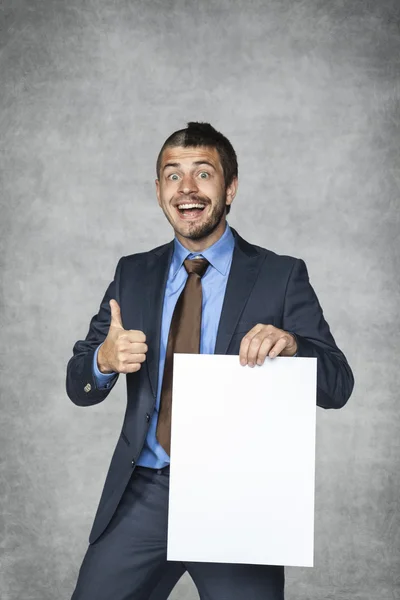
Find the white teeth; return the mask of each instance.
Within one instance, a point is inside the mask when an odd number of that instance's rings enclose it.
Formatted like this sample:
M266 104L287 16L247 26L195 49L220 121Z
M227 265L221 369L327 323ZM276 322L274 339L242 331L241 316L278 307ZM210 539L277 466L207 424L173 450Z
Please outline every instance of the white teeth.
M178 207L179 210L195 208L204 208L204 205L202 204L183 204L179 206Z

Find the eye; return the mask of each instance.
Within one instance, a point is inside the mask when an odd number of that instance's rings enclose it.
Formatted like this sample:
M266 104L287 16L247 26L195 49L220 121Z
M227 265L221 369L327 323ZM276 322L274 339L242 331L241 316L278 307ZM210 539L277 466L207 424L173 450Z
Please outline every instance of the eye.
M177 174L176 173L172 173L174 174L169 175L168 178L169 179L173 181L177 181L179 178Z
M200 178L205 179L206 179L210 176L209 175L207 172L203 171L199 173L200 177Z

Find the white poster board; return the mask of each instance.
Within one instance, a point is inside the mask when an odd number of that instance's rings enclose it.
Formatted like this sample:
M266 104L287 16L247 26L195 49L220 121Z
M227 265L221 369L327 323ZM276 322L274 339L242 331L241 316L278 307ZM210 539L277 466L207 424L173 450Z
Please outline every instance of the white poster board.
M262 366L240 366L239 356L196 354L174 354L174 363L168 539L167 560L296 566L313 566L314 528L316 387L317 358L288 357L267 358Z

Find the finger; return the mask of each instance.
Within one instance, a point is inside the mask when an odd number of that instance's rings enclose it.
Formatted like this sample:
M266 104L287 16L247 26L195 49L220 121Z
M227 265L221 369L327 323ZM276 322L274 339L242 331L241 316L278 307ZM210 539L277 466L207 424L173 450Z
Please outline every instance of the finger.
M276 338L276 332L272 330L268 332L264 331L254 338L253 339L250 345L248 355L248 362L249 366L253 366L256 364L258 357L262 357L262 363L270 348L274 345ZM258 343L252 343L256 339Z
M120 333L119 338L121 341L128 342L129 344L136 343L145 343L146 341L146 336L142 331L138 330L124 330L124 331Z
M250 362L254 364L258 353L259 348L268 330L265 330L266 325L257 325L247 333L243 338L241 343L239 352L241 365L250 364Z
M265 329L253 333L251 330L242 340L243 348L242 344L240 349L241 363L242 365L248 363L249 366L253 368L256 363L257 357L261 347L263 343L267 344L270 337L274 333L271 331L270 333ZM273 343L271 340L269 347L270 348Z
M144 354L148 351L148 347L147 344L143 343L132 343L125 349L131 358L132 355L140 354Z
M137 354L135 355L130 355L128 356L124 355L118 356L117 361L118 368L117 369L119 373L134 372L135 370L135 365L140 365L146 361L146 354Z
M130 354L125 358L124 363L127 364L131 365L137 363L141 363L145 362L146 358L146 353L137 353L135 354Z
M116 300L112 299L109 302L110 307L111 311L111 319L110 326L116 327L117 328L124 329L123 326L121 317L121 313L119 305Z
M125 341L121 342L119 339L117 349L117 359L121 365L126 364L131 364L135 362L143 362L146 358L146 354L148 350L147 344L141 343L133 343L131 344Z
M269 357L272 358L279 355L285 348L288 344L288 340L286 336L279 338L269 352Z
M276 339L274 335L267 335L269 336L265 337L259 349L259 351L257 357L256 356L257 361L257 365L261 365L264 363L265 359L273 346L274 346L275 342Z
M129 373L133 373L139 371L141 368L141 363L134 363L130 364L126 364L120 366L122 367L117 372L125 374Z
M122 363L127 361L131 362L134 361L136 356L146 355L148 348L146 344L134 344L130 345L119 345L117 349L117 359Z
M259 329L253 328L243 337L240 346L239 352L240 364L242 365L246 365L248 361L248 355L250 344L255 335L257 335Z

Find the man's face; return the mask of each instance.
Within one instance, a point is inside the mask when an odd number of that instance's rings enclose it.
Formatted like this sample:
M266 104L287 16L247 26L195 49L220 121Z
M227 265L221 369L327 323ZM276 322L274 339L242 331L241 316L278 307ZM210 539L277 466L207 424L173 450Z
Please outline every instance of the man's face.
M203 147L177 147L165 149L162 156L160 172L160 179L156 181L156 191L159 204L178 237L194 240L201 240L211 235L217 228L221 228L220 236L225 228L225 205L232 202L236 191L237 181L235 180L229 187L225 189L224 175L218 152L215 148ZM199 205L189 210L189 205ZM179 208L186 205L187 209Z

